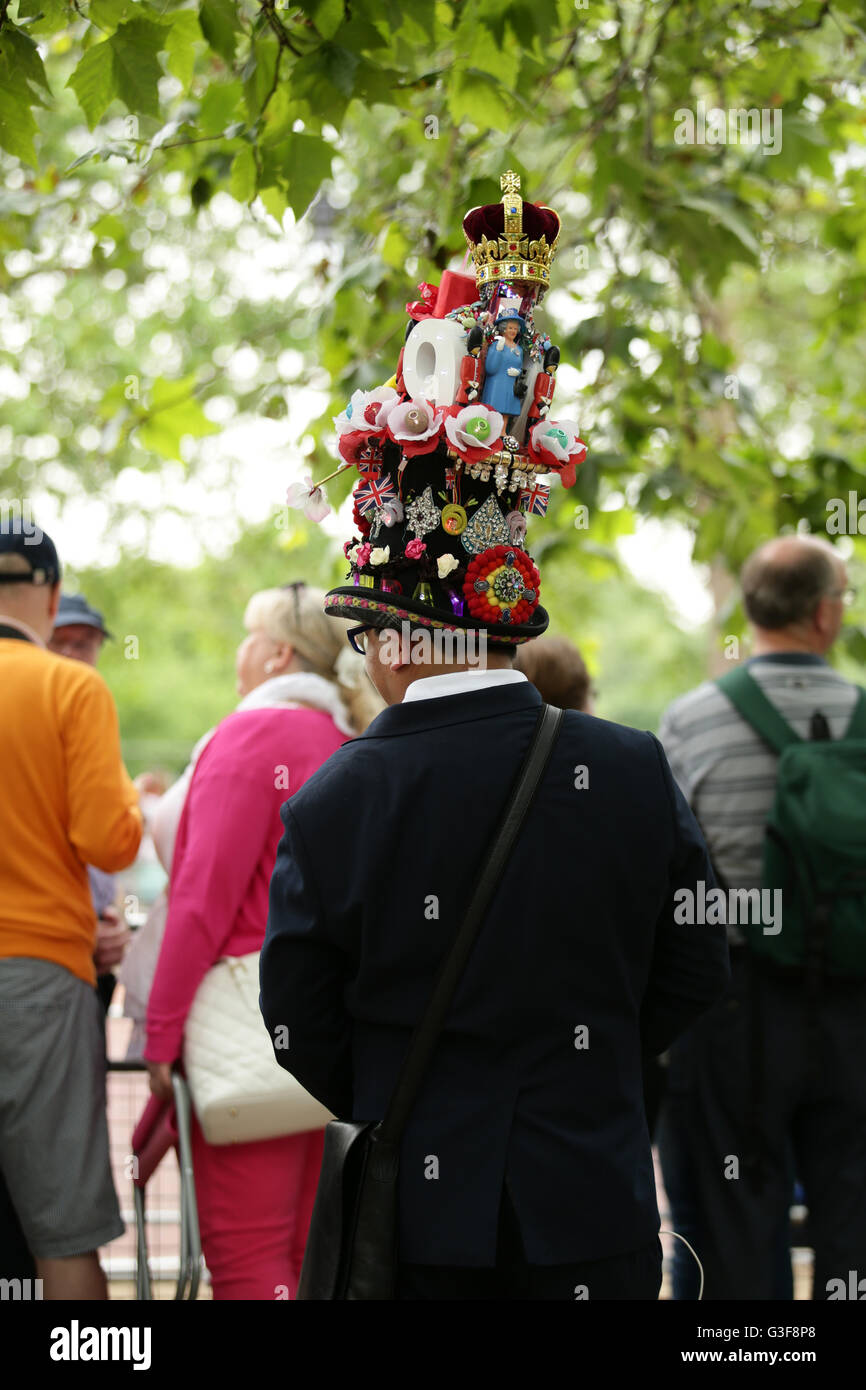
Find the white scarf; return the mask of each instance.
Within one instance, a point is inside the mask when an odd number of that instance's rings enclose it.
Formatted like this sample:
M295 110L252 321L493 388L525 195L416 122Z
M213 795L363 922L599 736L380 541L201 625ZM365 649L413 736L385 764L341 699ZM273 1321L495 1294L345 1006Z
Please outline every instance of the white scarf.
M354 736L355 732L337 686L324 678L312 672L295 672L282 674L268 679L244 696L237 707L239 711L272 707L291 706L297 704L307 705L328 713L338 729L348 736Z

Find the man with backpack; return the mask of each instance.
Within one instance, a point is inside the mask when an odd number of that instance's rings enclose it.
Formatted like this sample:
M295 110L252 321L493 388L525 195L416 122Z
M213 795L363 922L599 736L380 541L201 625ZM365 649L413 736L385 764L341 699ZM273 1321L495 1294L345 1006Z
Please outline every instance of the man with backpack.
M660 736L675 776L699 821L711 854L718 888L706 896L706 912L721 913L728 927L733 979L727 995L672 1046L660 1149L676 1227L680 1203L705 1268L707 1299L768 1299L780 1296L779 1252L795 1175L804 1185L815 1261L813 1298L840 1297L852 1270L866 1276L866 789L866 695L830 667L825 659L841 628L847 585L846 568L830 544L813 537L791 536L770 541L749 558L742 572L743 601L754 633L753 654L744 665L676 700L663 717Z

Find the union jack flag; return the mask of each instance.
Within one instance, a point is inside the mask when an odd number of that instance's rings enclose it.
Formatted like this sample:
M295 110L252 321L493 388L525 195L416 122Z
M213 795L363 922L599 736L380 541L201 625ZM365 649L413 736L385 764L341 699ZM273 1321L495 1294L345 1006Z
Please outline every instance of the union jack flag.
M456 470L452 467L446 467L445 472L445 480L446 488L450 491L454 488L456 480Z
M383 479L377 475L364 474L354 494L355 500L359 511L363 516L374 507L382 507L387 501L396 500L397 496L392 480L387 477Z
M526 513L544 516L547 510L550 492L550 488L542 484L533 484L533 487L526 487L521 489L519 501L521 510Z

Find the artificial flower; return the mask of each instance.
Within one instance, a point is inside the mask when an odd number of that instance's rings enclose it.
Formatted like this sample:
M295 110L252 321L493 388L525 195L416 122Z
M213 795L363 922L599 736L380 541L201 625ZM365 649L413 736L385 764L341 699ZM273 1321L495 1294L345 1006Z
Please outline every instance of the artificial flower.
M354 392L344 411L333 420L338 435L365 429L383 431L389 412L399 400L398 392L391 386L384 385L372 391L365 392L360 390Z
M372 549L369 558L369 563L374 566L386 564L390 558L390 547L377 547Z
M303 510L305 516L312 521L319 522L330 513L331 509L325 497L322 489L314 484L311 476L306 476L303 481L294 483L288 488L286 496L287 503L290 508Z
M501 440L505 420L500 413L483 404L477 403L454 410L445 420L445 434L453 450L468 463L481 462Z
M405 553L406 557L410 559L419 559L426 549L426 544L419 538L414 538L406 544Z
M544 464L547 469L558 473L565 488L573 486L576 480L576 469L584 460L587 450L585 445L578 437L576 425L569 421L555 421L543 420L534 426L529 434L528 451L534 462Z
M365 542L357 547L355 561L358 567L364 567L368 562L373 548L369 542Z
M452 572L459 567L459 561L454 555L447 553L437 558L437 570L439 579L444 579Z
M401 446L404 455L411 457L421 453L429 453L435 440L441 432L444 411L436 408L425 399L413 399L394 406L389 412L386 424L387 433L393 441Z
M438 287L422 281L418 286L421 296L419 301L410 302L405 305L406 312L409 316L417 321L422 319L431 317L434 313L438 294Z

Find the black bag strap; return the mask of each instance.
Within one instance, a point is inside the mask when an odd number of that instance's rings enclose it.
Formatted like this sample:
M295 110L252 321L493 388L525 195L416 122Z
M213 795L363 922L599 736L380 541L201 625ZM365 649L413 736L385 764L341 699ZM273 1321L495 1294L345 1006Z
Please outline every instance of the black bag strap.
M496 831L480 877L457 935L442 967L424 1014L414 1032L384 1118L377 1128L376 1138L379 1142L397 1145L399 1141L490 901L541 781L563 719L563 710L543 705L530 745Z

